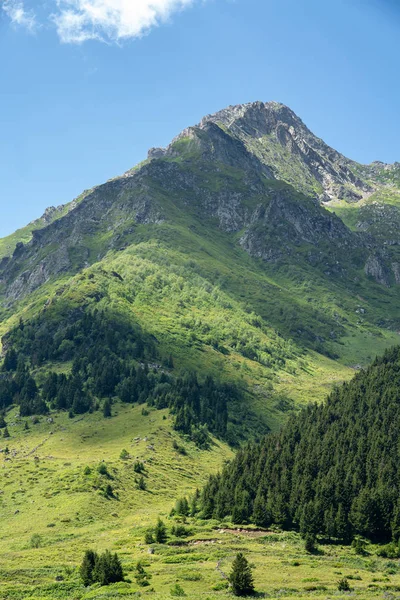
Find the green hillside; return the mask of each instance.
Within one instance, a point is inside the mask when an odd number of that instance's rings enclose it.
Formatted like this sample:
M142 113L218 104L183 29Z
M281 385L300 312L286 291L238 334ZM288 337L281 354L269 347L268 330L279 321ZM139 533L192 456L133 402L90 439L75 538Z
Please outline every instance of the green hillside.
M227 597L224 573L241 547L255 560L257 589L269 595L301 598L334 593L340 575L351 576L360 597L373 597L400 584L396 566L386 564L371 544L371 558L361 560L348 548L329 546L319 555L307 555L298 533L235 531L236 525L187 517L188 537L177 537L171 531L183 518L168 516L178 497L194 495L248 440L257 441L280 427L311 403L320 404L328 393L399 341L400 230L398 165L357 165L316 138L290 109L277 103L253 103L223 110L184 131L166 149L152 149L147 160L123 175L84 193L69 205L47 211L43 217L0 242L0 334L2 346L0 381L0 460L5 478L0 487L1 524L0 597L13 599L133 597L137 594L168 599L176 583L192 598ZM105 588L83 589L77 568L86 549L118 551L129 581ZM143 537L160 515L168 525L168 543L155 546L151 555ZM135 563L141 558L152 576L151 585L142 590L135 582ZM135 462L145 465L144 473L135 471Z
M400 536L398 495L398 478L400 359L400 346L388 351L370 367L330 394L325 404L308 406L286 424L278 434L270 435L258 446L251 445L239 453L221 475L212 477L203 492L200 511L203 516L222 518L231 517L236 524L254 522L260 526L267 527L274 523L289 529L295 528L305 535L321 535L347 542L358 535L377 541L398 543Z

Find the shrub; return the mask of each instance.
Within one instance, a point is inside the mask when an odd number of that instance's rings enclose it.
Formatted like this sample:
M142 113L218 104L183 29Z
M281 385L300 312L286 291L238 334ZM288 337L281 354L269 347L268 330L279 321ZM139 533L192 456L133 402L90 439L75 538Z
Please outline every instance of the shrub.
M140 560L136 565L136 571L135 578L139 586L145 587L149 585L149 580L151 579L151 575L147 572L145 570Z
M177 537L186 537L190 535L191 534L191 530L182 525L176 525L171 528L171 533Z
M183 589L179 584L174 584L176 585L170 588L170 592L171 596L178 596L182 597L187 595L186 594Z
M364 556L368 554L366 550L366 541L359 537L357 537L352 541L352 546L355 551L355 553L361 556Z
M110 475L108 473L107 467L105 463L100 463L97 469L98 473L102 475L106 476Z
M137 488L140 490L145 491L147 488L146 482L143 476L141 476L137 482Z
M145 468L143 462L137 461L134 463L134 467L133 467L135 472L140 474L140 473L144 472Z
M130 455L129 454L127 450L125 449L123 449L120 454L120 459L124 460L128 459Z
M305 550L309 553L315 553L317 550L316 537L312 534L307 534L305 538Z
M30 543L31 548L39 548L42 544L42 537L38 534L34 534L31 536Z
M338 583L338 590L341 591L351 591L351 588L347 578L342 578Z

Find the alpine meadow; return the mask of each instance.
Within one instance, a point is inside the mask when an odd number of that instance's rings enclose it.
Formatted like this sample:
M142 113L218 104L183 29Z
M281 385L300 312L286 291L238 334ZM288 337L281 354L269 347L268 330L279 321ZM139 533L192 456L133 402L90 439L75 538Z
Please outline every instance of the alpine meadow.
M396 599L400 589L400 163L363 165L347 158L316 137L290 108L277 102L254 102L225 108L179 133L166 148L150 148L147 159L127 172L81 194L68 204L47 209L43 216L0 241L0 515L0 598L6 600L145 598L160 600L178 596L208 600L246 596L299 600L353 597Z

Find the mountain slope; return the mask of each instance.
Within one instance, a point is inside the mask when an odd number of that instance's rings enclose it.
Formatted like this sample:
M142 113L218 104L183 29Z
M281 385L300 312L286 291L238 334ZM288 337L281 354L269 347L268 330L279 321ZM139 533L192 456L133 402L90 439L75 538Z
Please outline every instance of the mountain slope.
M151 149L148 160L129 172L93 189L47 226L33 231L32 241L16 246L13 255L0 263L1 334L7 334L21 316L27 322L62 301L90 312L110 305L157 340L157 351L161 357L173 356L177 372L197 366L202 376L210 374L242 384L249 408L269 427L275 428L295 404L323 397L326 387L351 375L350 368L367 362L398 339L400 312L396 282L398 273L396 230L390 231L391 244L375 232L347 225L331 211L333 201L350 208L368 202L369 194L394 192L398 179L384 179L397 170L380 166L362 167L338 154L316 138L288 108L275 103L257 103L229 108L184 131L165 149ZM58 357L57 369L69 369ZM322 204L330 197L328 211Z
M308 407L286 425L279 434L269 436L259 445L251 446L240 452L220 476L212 477L202 496L202 508L205 516L223 519L230 515L235 523L254 522L264 527L276 523L286 528L297 527L304 534L321 534L347 541L356 534L383 541L398 540L400 536L400 519L398 463L400 408L398 400L400 388L400 346L385 353L384 357L375 361L369 369L360 373L350 382L335 390L323 405Z

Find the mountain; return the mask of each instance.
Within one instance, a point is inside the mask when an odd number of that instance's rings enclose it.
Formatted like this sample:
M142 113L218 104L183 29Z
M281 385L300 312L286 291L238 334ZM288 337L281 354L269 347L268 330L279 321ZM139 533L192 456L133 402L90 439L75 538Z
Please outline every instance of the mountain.
M246 523L252 521L265 528L274 523L287 528L298 527L303 534L322 535L347 541L355 535L365 536L376 541L398 541L400 537L400 519L398 459L400 411L399 397L400 387L400 347L387 352L368 369L357 374L352 381L335 390L322 405L309 406L286 424L280 433L268 436L260 445L252 445L240 452L221 474L212 477L203 492L201 504L204 516L223 519L231 515L234 523Z
M184 591L191 599L228 597L225 577L235 552L244 549L254 559L257 590L272 596L309 597L309 592L336 591L338 573L348 576L363 597L377 597L398 589L400 578L396 564L376 555L364 560L342 546L329 546L318 556L307 554L297 533L267 532L235 525L181 515L182 501L171 512L177 497L191 497L192 513L200 501L197 492L247 441L269 436L291 448L299 438L314 462L295 464L309 473L314 464L349 469L342 477L346 492L364 486L357 522L336 518L340 505L340 477L332 477L334 520L363 533L361 514L369 505L384 513L383 525L369 531L379 540L389 536L395 514L393 495L393 447L397 434L397 350L332 394L325 408L314 408L328 393L399 341L398 265L400 165L359 165L336 152L314 136L291 110L277 103L255 103L228 108L183 131L166 149L151 149L146 160L128 172L82 194L70 204L47 211L43 217L0 242L0 334L3 346L0 373L0 459L2 463L0 542L1 566L0 597L17 599L133 597L147 593L136 581L138 559L152 577L148 592L161 599ZM250 466L249 490L238 476L237 499L235 520L253 519L255 453L267 485L285 485L283 477L270 481L263 457L279 460L266 442L243 450L213 483L219 503L218 486L233 474L243 456ZM118 551L128 580L105 588L83 586L78 573L84 551ZM299 516L274 487L289 522L313 532L318 524L321 489L313 477L305 493L292 477L302 508L308 493L311 504ZM150 544L143 542L161 515L167 526L167 544ZM339 444L335 422L349 455L330 452L329 437ZM354 468L354 444L369 462L362 470ZM239 517L244 493L253 511ZM386 464L378 462L376 448L381 448ZM376 488L367 480L379 471ZM295 428L296 439L287 438Z
M0 263L1 332L5 351L13 340L15 352L22 352L39 379L50 369L67 369L79 355L76 342L69 354L53 346L38 359L32 356L32 346L13 333L21 317L39 344L44 329L60 343L78 317L100 311L109 329L116 320L129 330L142 332L147 360L164 363L171 355L176 373L196 369L201 379L207 375L239 386L243 405L249 412L245 420L259 424L264 431L276 427L296 405L322 398L333 382L349 378L353 368L370 362L378 352L398 341L400 314L398 296L399 166L376 163L366 167L347 159L315 137L290 109L280 104L258 102L229 108L203 119L199 125L186 129L164 149L150 149L148 159L130 171L82 194L74 203L51 212L32 226L30 242L25 228L4 242L1 248L16 246ZM122 345L116 353L122 361Z

